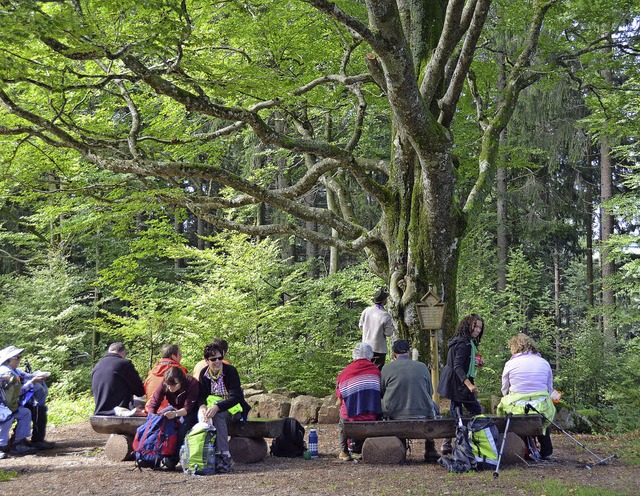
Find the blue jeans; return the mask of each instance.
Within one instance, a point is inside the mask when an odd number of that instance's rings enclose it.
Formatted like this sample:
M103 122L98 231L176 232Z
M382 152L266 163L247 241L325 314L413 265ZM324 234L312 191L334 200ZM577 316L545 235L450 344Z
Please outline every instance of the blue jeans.
M6 447L8 444L11 427L14 421L17 421L15 432L15 442L18 443L31 435L31 414L30 410L24 407L18 407L9 418L0 424L0 447Z

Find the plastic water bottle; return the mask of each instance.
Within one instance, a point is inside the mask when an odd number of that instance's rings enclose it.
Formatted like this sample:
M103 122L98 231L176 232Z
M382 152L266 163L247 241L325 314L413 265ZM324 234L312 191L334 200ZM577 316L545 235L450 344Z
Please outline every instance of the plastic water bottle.
M308 444L309 450L311 453L312 458L317 458L318 456L318 437L316 429L311 429L309 433L308 440Z
M181 447L179 452L180 462L184 472L186 473L188 472L189 462L189 451L188 446L185 442Z
M215 449L214 445L210 442L208 445L207 451L205 455L207 460L207 465L211 468L215 468L215 460L216 456Z

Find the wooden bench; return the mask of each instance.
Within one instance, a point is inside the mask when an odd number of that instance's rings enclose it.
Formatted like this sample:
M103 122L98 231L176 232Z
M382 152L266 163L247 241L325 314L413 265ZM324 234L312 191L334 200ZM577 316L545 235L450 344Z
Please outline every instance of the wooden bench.
M347 439L364 440L363 451L363 459L366 463L368 458L374 463L398 463L404 460L404 449L401 440L406 439L427 439L454 438L457 420L450 418L428 419L394 420L344 422L344 431ZM542 433L543 419L542 415L513 415L509 427L509 432L522 436L534 436ZM504 432L506 417L491 415L486 415L493 419L500 433ZM467 425L471 418L463 418L463 423Z
M229 434L231 438L229 443L232 460L244 463L253 463L263 460L268 455L268 449L265 438L275 438L283 431L284 419L251 419L245 422L229 424ZM90 416L90 423L94 431L109 435L105 445L105 454L111 461L124 461L132 458L132 444L137 428L144 424L146 417Z

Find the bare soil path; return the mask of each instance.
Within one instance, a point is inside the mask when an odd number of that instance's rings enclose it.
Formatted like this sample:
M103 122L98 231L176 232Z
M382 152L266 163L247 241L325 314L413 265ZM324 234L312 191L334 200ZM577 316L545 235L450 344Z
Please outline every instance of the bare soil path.
M640 466L629 466L624 457L612 460L610 464L586 470L584 464L593 461L589 454L562 434L553 434L556 462L528 467L522 463L501 468L499 478L493 478L491 472L448 474L441 466L421 463L425 441L414 441L407 463L400 465L374 465L338 461L337 427L332 425L318 426L320 457L311 461L271 457L257 464L235 464L233 473L207 477L193 477L181 473L134 469L133 462L110 462L102 452L106 436L94 432L88 422L50 429L48 438L58 443L55 449L23 457L14 457L0 461L0 471L17 471L18 477L0 483L0 494L10 496L41 494L70 495L149 495L160 494L193 495L211 493L228 496L237 495L297 495L301 494L376 495L420 494L476 496L481 495L540 495L545 494L640 495ZM601 457L610 454L612 449L624 450L623 441L607 440L590 436L581 436L579 440Z

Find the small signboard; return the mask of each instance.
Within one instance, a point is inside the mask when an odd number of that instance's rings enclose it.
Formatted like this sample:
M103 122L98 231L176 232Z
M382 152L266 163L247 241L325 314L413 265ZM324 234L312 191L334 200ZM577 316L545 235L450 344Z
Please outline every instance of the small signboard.
M446 304L441 302L432 290L432 285L429 290L421 300L421 302L416 305L421 328L425 330L437 330L442 328L443 324Z

